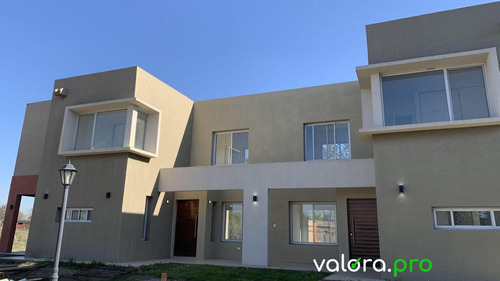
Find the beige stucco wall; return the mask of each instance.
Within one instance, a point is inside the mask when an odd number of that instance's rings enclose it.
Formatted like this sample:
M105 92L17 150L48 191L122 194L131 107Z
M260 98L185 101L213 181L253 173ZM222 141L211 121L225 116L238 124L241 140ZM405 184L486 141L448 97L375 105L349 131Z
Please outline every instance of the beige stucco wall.
M44 102L31 103L26 106L26 110L17 157L16 164L14 172L14 176L25 175L38 175L40 168L49 115L51 101L42 101Z
M133 97L135 86L136 68L125 69L57 80L54 88L65 88L68 94L66 97L53 96L48 117L48 123L44 145L36 194L30 233L26 253L27 257L52 257L54 252L58 225L56 221L57 206L61 206L62 194L62 188L57 170L69 160L58 155L58 151L65 106L115 99ZM121 210L127 160L127 154L73 157L72 162L79 171L70 190L68 201L68 208L75 207L92 207L94 211L94 217L92 223L67 223L62 247L61 258L67 258L90 259L112 261L116 260L120 238L119 227L122 221ZM111 199L105 199L105 192L111 192ZM43 199L43 193L49 193L48 199ZM95 233L99 233L99 239L95 239Z
M212 190L208 192L207 199L212 201L212 204L207 205L207 218L206 216L207 223L206 225L207 229L205 239L206 250L205 253L205 258L229 259L234 260L242 260L242 242L222 242L223 216L223 204L227 202L243 202L243 190Z
M281 263L301 263L310 267L311 270L315 270L313 260L330 259L334 258L339 260L341 253L348 259L349 251L347 205L347 199L360 198L375 198L375 188L308 188L306 189L269 189L269 196L269 264L272 265L278 265ZM334 202L336 205L337 241L337 245L311 245L291 244L290 231L290 202ZM276 223L276 228L272 227Z
M135 96L145 102L161 110L159 149L158 158L146 158L130 155L127 162L123 201L121 211L127 218L120 226L121 235L119 260L127 261L170 257L170 244L171 226L173 215L172 205L165 204L165 194L159 192L157 183L160 168L189 165L189 149L190 133L188 129L193 102L188 98L142 69L137 68L137 73L135 89ZM150 210L152 217L150 224L150 238L147 242L142 240L142 230L146 196L151 196L152 205Z
M486 4L440 12L369 25L366 26L368 56L370 64L445 54L496 47L500 53L500 37L498 33L500 6L500 1Z
M67 93L66 97L53 97L48 115L48 124L43 153L39 179L27 252L28 257L48 257L53 255L57 231L56 212L62 197L62 189L57 171L68 160L58 155L58 150L65 107L74 105L134 97L153 105L161 111L160 130L160 141L158 157L151 159L129 153L108 154L71 157L72 162L79 171L69 193L68 208L89 207L94 209L92 223L66 223L62 251L62 257L83 260L96 260L115 262L170 257L170 239L173 214L173 204L165 204L165 199L174 195L170 193L159 193L157 183L159 168L179 166L186 166L189 162L189 122L193 102L138 67L124 69L64 79L56 81L55 88L64 88ZM151 196L149 232L147 241L142 241L142 231L146 196ZM111 192L111 198L105 199L105 192ZM44 193L50 194L47 200L42 199Z
M304 124L311 123L348 120L350 124L350 131L352 158L372 158L372 150L369 144L364 143L357 132L362 126L360 89L357 82L344 83L262 94L196 102L194 106L192 143L191 150L191 166L203 166L212 164L213 132L245 129L249 129L249 163L259 163L304 161Z
M498 187L500 180L498 169L500 162L500 126L488 127L379 135L373 137L374 147L381 257L390 264L399 258L429 259L433 262L432 280L498 280L500 272L497 262L500 245L498 241L500 234L499 230L434 230L432 207L500 207L500 194ZM430 276L413 271L412 279L419 280ZM402 182L405 187L405 196L399 195L398 186Z

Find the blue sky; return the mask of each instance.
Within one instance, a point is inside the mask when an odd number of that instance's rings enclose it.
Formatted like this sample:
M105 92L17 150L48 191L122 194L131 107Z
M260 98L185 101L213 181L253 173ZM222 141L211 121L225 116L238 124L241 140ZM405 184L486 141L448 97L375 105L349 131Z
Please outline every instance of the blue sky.
M4 137L0 138L0 146L4 148L0 162L0 204L5 204L15 163L26 103L50 99L55 79L138 65L194 100L201 100L357 80L354 67L367 64L365 25L385 21L490 2L486 1L445 0L441 1L420 0L416 1L260 0L163 1L4 1L0 7L0 91L4 103L0 125ZM22 209L29 209L33 200L25 200Z

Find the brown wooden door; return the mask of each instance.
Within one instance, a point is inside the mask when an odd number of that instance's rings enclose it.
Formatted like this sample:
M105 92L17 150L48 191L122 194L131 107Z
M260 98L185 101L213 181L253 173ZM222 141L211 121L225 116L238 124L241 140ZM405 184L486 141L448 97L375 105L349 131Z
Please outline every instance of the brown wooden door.
M177 203L177 209L176 222L175 235L174 256L196 256L197 232L199 201L197 200L178 200Z
M365 259L370 259L374 260L380 258L379 247L379 239L378 224L376 199L347 199L348 211L348 219L350 254L350 259L356 259L360 258Z

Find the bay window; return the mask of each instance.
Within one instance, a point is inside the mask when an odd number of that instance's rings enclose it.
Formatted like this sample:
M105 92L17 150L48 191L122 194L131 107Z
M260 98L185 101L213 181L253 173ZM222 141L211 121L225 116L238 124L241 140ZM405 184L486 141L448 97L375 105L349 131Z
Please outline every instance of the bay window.
M399 125L468 119L485 118L489 117L489 112L482 65L462 68L445 69L400 75L382 77L382 94L384 122L385 126Z
M134 98L127 99L80 105L66 107L59 149L59 155L69 156L103 153L129 152L148 157L157 157L157 152L159 140L159 132L160 112L148 105Z
M125 124L126 120L127 110L116 110L118 111L101 112L90 114L80 115L79 117L76 140L75 146L75 150L81 150L99 148L103 148L122 147L124 144Z

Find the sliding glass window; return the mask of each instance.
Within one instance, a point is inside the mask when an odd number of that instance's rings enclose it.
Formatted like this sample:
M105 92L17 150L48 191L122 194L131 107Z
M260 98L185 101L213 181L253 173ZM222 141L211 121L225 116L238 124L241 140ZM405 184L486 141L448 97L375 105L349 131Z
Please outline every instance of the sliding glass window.
M249 153L248 131L240 131L236 132L223 132L214 134L214 141L213 164L216 165L243 164L248 163Z
M385 126L412 124L456 120L483 118L489 117L488 106L482 65L458 69L446 69L401 75L382 77L383 109Z
M305 126L305 152L306 160L316 160L339 159L350 159L351 157L349 130L349 122L334 122L332 123L314 124Z
M336 223L336 205L332 202L325 202L307 203L295 202L290 204L290 208L291 244L337 244Z

